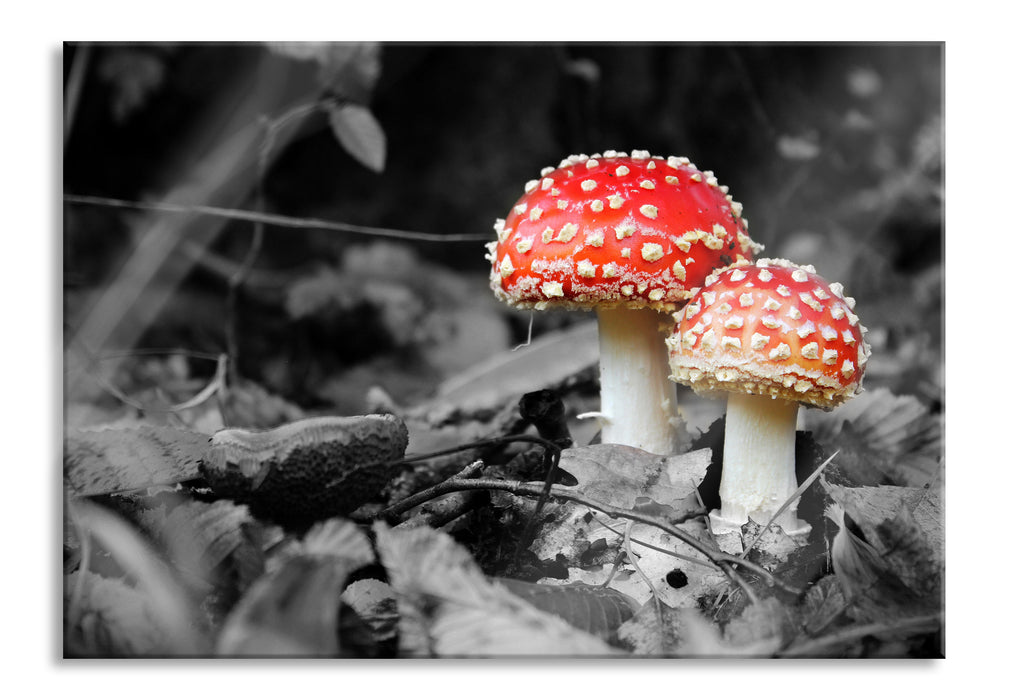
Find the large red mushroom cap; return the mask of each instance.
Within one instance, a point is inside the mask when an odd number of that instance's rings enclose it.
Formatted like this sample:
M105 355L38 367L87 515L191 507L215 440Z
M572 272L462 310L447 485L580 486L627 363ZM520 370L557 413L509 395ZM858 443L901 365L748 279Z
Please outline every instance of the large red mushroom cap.
M750 239L740 203L735 202L710 171L700 171L685 157L654 158L646 151L634 151L630 154L608 151L602 154L570 156L526 185L526 193L496 225L498 240L488 245L492 264L491 286L498 298L518 308L605 308L618 306L672 311L683 304L711 271L732 263L749 261L763 247Z
M693 299L683 308L676 332L667 340L673 381L691 385L698 393L731 392L765 395L829 410L861 391L861 382L870 349L863 335L864 329L854 312L855 300L846 296L840 283L828 283L809 265L799 266L781 259L762 259L753 264L732 265L712 273Z

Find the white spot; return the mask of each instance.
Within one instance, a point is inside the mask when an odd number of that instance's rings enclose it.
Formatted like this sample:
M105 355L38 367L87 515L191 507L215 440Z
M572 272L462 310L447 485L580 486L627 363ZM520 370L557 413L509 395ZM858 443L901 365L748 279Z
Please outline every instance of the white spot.
M746 271L739 269L734 269L730 276L730 281L734 282L738 282L743 280L746 276ZM721 230L724 232L724 228Z
M819 345L815 342L811 342L801 347L801 355L807 359L817 359L819 354Z
M764 309L772 311L776 311L781 308L781 303L774 298L768 297L762 307Z
M679 249L685 253L689 252L691 247L691 243L687 240L681 237L676 240L675 244Z
M660 259L664 254L662 246L655 243L644 243L641 248L641 255L643 259L650 262L654 262Z
M814 324L809 320L800 327L795 330L798 335L801 339L804 339L810 335L815 332L816 329Z
M668 174L665 178L665 182L670 185L678 185L679 181L677 177Z
M599 161L594 158L590 158L585 164L587 169L595 168L599 166Z
M523 238L516 242L515 246L518 253L527 253L531 249L532 245L531 239Z
M777 293L784 297L789 297L791 294L791 290L787 286L783 285L779 285L776 289Z
M543 210L537 206L532 209L529 216L530 220L535 221L541 217Z
M732 307L728 302L724 302L718 306L715 310L718 313L722 314L726 314L732 311Z
M705 246L712 250L717 250L723 248L723 243L722 239L712 234L705 233L702 240Z
M588 260L579 260L577 263L577 273L582 277L591 278L595 277L596 265Z
M625 200L618 195L614 194L607 197L609 204L610 208L614 209L618 209L621 207Z
M536 189L539 185L539 180L529 180L525 185L525 192L530 193Z
M602 200L596 200L591 201L590 207L593 212L601 212L605 206Z
M649 161L648 165L647 163L646 169L651 170L655 169L656 165L654 161Z
M854 367L853 363L849 360L845 360L843 364L841 369L842 375L846 378L850 378L854 372Z
M552 187L554 183L554 179L552 178L544 177L541 182L540 189L544 191L548 190Z
M846 329L842 334L842 339L844 343L850 345L855 343L855 339L851 331Z
M645 189L651 190L655 190L655 185L653 181L649 180L643 180L640 182L640 186Z
M772 277L771 272L766 269L762 269L758 274L758 279L765 283L771 281Z
M834 365L838 357L838 351L833 349L825 349L823 356L823 363L827 365Z
M744 319L738 315L734 315L725 321L724 326L726 328L734 330L742 327L744 323Z
M709 350L713 349L716 344L716 339L714 331L711 328L702 335L701 340L701 344L702 348Z
M836 331L833 327L829 326L821 326L821 334L824 339L828 341L832 341L837 339L838 335Z
M563 285L558 282L552 282L548 281L541 284L541 290L546 297L564 297Z
M842 284L838 282L834 282L829 284L829 289L837 296L843 298L844 294L844 290Z
M805 271L800 269L792 270L791 276L794 281L802 283L807 281L808 277Z
M524 214L527 209L527 203L521 203L516 205L512 210L518 215Z
M721 342L723 349L732 348L736 350L741 350L742 348L740 339L735 337L727 336L723 336Z
M798 308L794 307L790 307L786 314L790 319L797 321L801 319L802 315Z
M663 298L664 294L663 290L659 289L654 289L649 292L648 296L650 300L655 301L659 301Z
M602 247L604 244L604 233L600 230L595 230L585 236L585 244L595 247Z
M555 170L555 168L551 166L547 166L541 169L541 176L545 176L547 175Z
M650 205L643 205L638 209L643 215L649 218L653 219L657 218L658 214L658 210L656 206L648 204Z
M733 201L730 205L733 215L737 218L741 217L742 211L742 206L739 202Z
M636 230L635 226L630 224L621 224L617 226L616 225L615 230L617 240L622 240L627 237L631 236Z
M628 175L630 171L626 166L622 165L615 170L615 174L619 177L622 177Z
M620 266L612 262L603 264L603 272L602 274L603 278L611 278L619 276L620 272Z
M597 184L595 180L588 179L581 182L581 189L587 192L592 190L596 188Z
M684 312L684 319L690 319L699 312L700 306L698 303L694 302L685 307Z
M714 303L716 297L716 293L712 291L702 291L701 294L705 305L710 305Z
M558 235L558 240L567 243L578 233L578 224L566 223L561 229Z
M755 350L760 350L764 348L769 341L771 337L757 333L753 333L751 337L751 347Z
M628 247L626 247L621 249L621 257L624 258L630 258L631 256L631 249Z
M825 291L822 287L816 287L813 291L813 295L817 297L820 300L824 300L830 297L829 293Z
M567 207L569 203L567 200L558 200L557 203L557 208L561 210L566 210Z
M742 293L739 298L739 302L740 306L744 308L752 306L754 303L754 299L751 293Z
M633 295L635 289L634 285L629 284L621 286L621 291L625 296L629 296Z
M703 180L703 176L699 173L695 173L690 176L691 181L700 182Z
M796 391L800 393L804 393L808 391L813 388L813 384L807 380L802 379L796 382L794 387Z
M673 274L676 278L681 281L685 281L686 275L686 269L679 260L676 260L672 268Z
M632 150L630 157L635 160L642 160L650 158L650 152L647 150Z
M781 323L776 317L772 316L763 316L761 319L761 323L767 328L774 330L781 328Z
M553 239L554 229L551 227L546 227L541 234L541 238L543 243L550 243Z
M768 359L775 360L780 360L787 359L791 354L791 349L787 344L781 343L769 352Z
M502 278L506 278L516 271L509 256L507 253L500 263L499 268L500 274Z

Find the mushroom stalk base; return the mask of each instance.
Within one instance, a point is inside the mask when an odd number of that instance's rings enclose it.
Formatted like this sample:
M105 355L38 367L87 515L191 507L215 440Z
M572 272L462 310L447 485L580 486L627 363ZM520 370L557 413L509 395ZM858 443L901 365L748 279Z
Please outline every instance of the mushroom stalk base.
M731 393L727 404L722 478L719 493L722 507L709 513L713 533L720 534L737 531L750 519L764 526L797 488L795 468L795 440L796 422L799 405L793 402L756 395ZM796 517L797 500L774 521L789 535L801 535L809 532L811 526Z
M599 325L602 443L624 444L661 455L673 453L676 449L674 422L678 416L675 386L669 379L668 357L659 326L662 314L650 309L617 309L597 309Z

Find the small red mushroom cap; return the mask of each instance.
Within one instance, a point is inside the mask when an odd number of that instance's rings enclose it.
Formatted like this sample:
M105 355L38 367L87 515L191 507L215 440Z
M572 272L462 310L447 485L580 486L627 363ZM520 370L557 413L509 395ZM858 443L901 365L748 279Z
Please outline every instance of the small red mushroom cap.
M861 383L870 349L864 338L864 329L854 312L855 299L845 296L840 283L828 284L810 265L800 266L781 259L762 259L752 264L732 265L712 273L698 292L678 315L677 329L667 340L673 381L690 385L698 393L731 392L769 395L825 409L833 408L861 391Z
M764 247L750 240L740 204L735 202L710 171L699 171L686 157L653 158L646 150L627 153L608 151L602 154L570 156L526 185L526 192L496 225L497 241L487 244L492 265L491 286L497 297L519 308L584 308L621 306L672 311L683 304L711 271L731 263L748 261Z

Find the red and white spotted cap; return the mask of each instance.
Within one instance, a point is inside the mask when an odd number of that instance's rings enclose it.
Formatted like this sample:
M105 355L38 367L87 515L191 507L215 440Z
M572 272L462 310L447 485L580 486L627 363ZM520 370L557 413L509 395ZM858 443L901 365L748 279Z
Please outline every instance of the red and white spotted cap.
M826 409L833 408L861 391L861 383L870 349L864 337L865 330L854 313L855 300L846 296L840 283L828 283L809 265L800 266L782 259L760 259L756 263L729 266L711 274L696 295L680 312L676 331L667 340L673 381L690 385L699 393L730 392L764 394Z
M608 151L602 154L569 156L554 168L544 168L539 179L527 182L525 195L512 207L507 217L496 222L497 241L487 244L492 265L491 286L497 297L518 308L582 308L605 307L651 308L668 312L680 307L712 270L737 262L749 261L764 247L750 240L741 207L709 171L700 171L685 157L653 157L646 151L620 152Z

